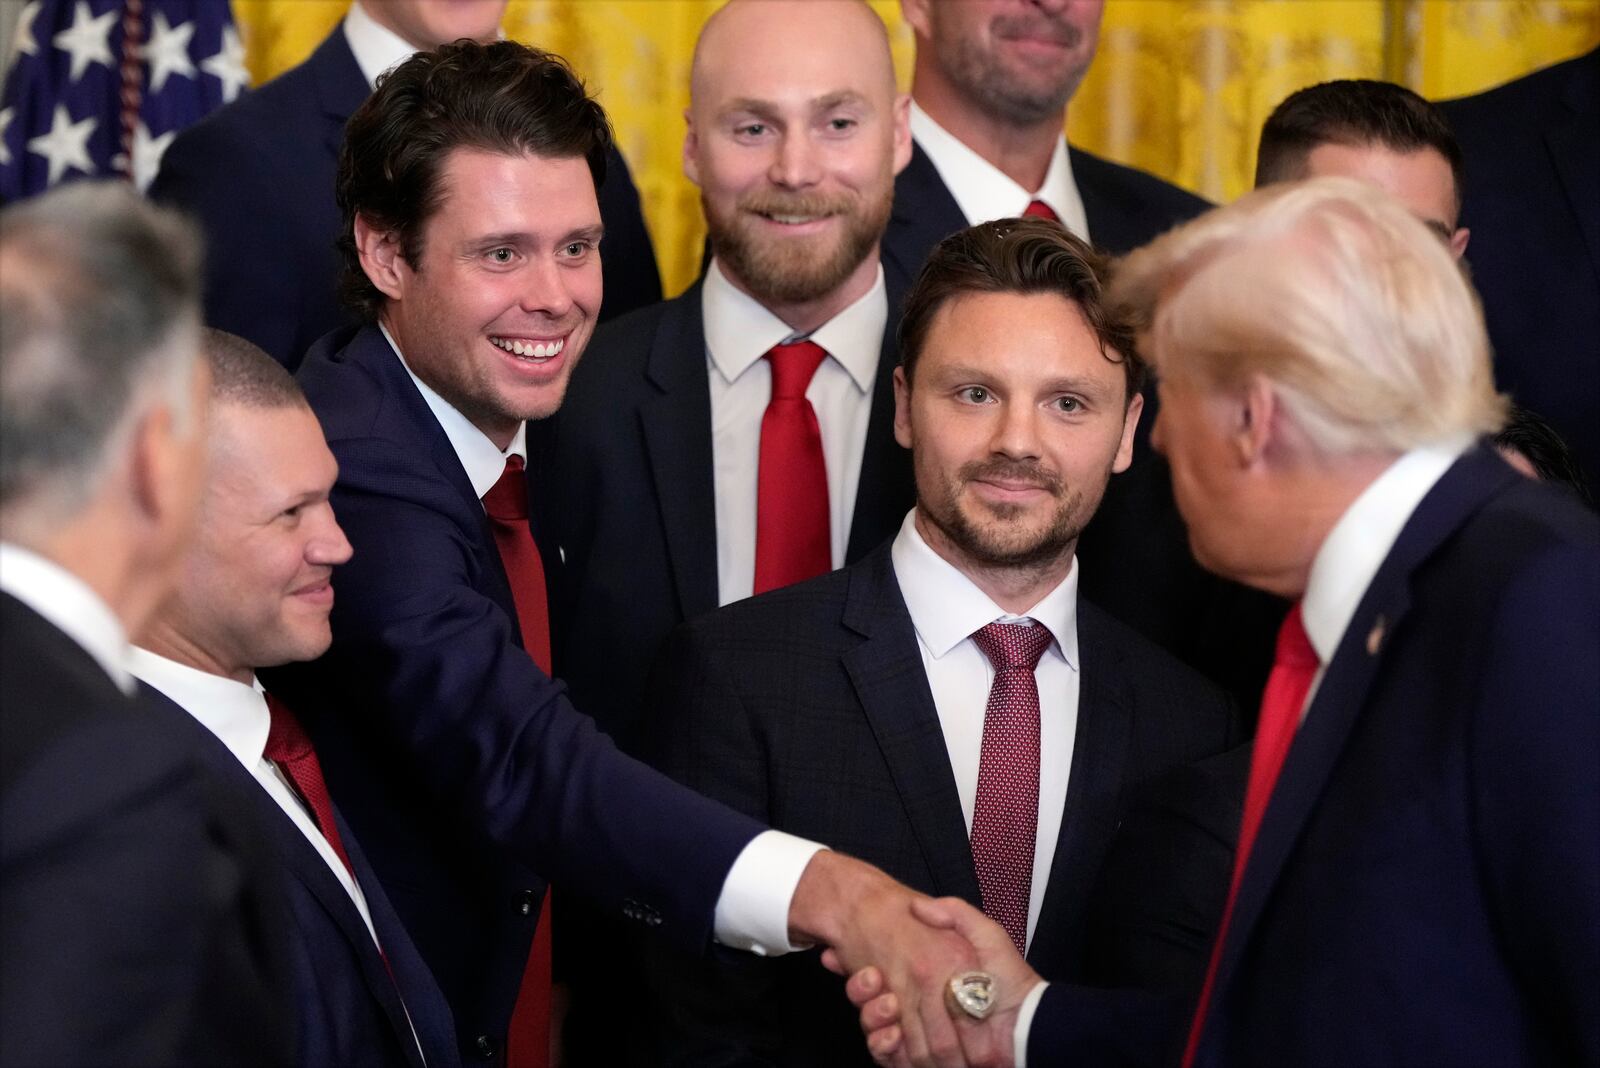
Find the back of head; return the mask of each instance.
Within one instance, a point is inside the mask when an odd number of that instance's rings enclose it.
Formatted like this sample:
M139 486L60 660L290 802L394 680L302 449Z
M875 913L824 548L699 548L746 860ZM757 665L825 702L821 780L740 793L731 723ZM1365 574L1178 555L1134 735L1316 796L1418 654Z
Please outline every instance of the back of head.
M447 158L455 149L468 148L509 155L533 155L553 159L584 158L598 188L603 181L612 138L605 112L587 93L582 82L562 57L508 40L484 44L460 41L413 56L380 79L377 89L348 121L338 167L337 198L343 219L339 244L344 260L343 290L346 301L372 318L383 307L384 297L363 272L353 238L354 218L360 213L376 230L397 234L402 254L413 268L418 265L423 226L442 202L441 176Z
M914 378L915 367L938 311L958 296L980 293L1055 294L1078 305L1108 360L1124 365L1128 401L1142 389L1146 371L1144 361L1136 352L1133 324L1125 313L1105 302L1105 285L1110 272L1109 258L1057 223L1034 216L980 223L946 237L934 249L905 300L898 331L901 364L908 382Z
M1255 181L1256 187L1306 177L1307 156L1318 146L1331 143L1355 147L1377 145L1401 154L1431 148L1447 160L1454 178L1458 206L1463 184L1463 156L1448 121L1436 106L1409 89L1390 82L1353 78L1326 82L1300 89L1283 100L1266 120L1260 135Z
M202 330L201 347L211 373L210 386L212 401L219 403L230 403L257 409L272 409L308 405L304 393L292 375L261 348L246 339L219 329L207 327Z
M182 411L196 350L192 337L199 323L200 243L195 227L180 215L147 202L123 182L77 182L7 208L0 215L0 512L11 537L20 523L33 526L67 517L91 497L123 434L152 390L161 390Z
M1380 191L1350 179L1321 178L1260 189L1170 232L1125 259L1113 279L1112 299L1128 305L1141 321L1143 348L1159 374L1213 390L1241 389L1256 375L1269 380L1310 451L1324 457L1397 452L1464 434L1491 433L1501 425L1506 404L1494 391L1487 339L1478 300L1448 251L1415 216Z

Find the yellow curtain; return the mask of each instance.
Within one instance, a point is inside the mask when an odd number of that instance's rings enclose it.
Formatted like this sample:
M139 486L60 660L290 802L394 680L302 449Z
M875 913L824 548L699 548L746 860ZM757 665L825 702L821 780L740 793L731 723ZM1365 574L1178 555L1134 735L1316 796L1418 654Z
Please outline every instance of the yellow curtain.
M1475 92L1585 51L1600 41L1600 0L1108 0L1097 59L1069 111L1068 131L1075 144L1167 178L1214 200L1229 200L1250 186L1259 126L1276 102L1299 87L1329 78L1372 77L1397 81L1435 99ZM681 146L690 54L700 26L720 0L511 0L504 23L506 35L562 53L582 73L608 110L640 189L668 293L681 292L698 269L703 230L696 191L681 174ZM349 0L232 0L257 84L303 60L343 15ZM902 86L908 84L913 42L895 0L870 0L889 27Z

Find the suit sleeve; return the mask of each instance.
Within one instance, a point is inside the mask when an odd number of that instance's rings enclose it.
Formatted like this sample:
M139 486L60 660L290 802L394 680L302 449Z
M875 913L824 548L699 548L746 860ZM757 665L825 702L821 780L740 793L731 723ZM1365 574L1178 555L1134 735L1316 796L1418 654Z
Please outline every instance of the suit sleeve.
M1600 986L1600 721L1600 548L1548 554L1517 577L1498 608L1496 627L1471 741L1474 816L1499 939L1558 1062L1600 1064L1600 1018L1593 999Z
M322 685L344 692L344 701L373 704L377 726L407 759L420 789L535 870L590 896L602 910L626 913L697 951L709 943L715 904L732 861L762 828L756 822L695 794L627 756L569 703L562 685L544 675L518 644L511 619L474 585L493 548L475 525L471 531L437 505L457 496L445 481L388 441L366 439L333 443L342 471L334 496L335 512L358 553L336 576L335 646L321 664Z

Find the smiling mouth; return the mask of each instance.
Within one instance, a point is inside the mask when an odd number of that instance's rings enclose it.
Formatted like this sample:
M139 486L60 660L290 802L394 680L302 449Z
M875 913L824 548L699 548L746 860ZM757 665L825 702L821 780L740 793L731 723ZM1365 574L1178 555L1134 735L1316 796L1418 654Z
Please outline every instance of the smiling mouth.
M529 339L491 336L488 340L499 349L523 359L535 361L546 360L558 355L564 350L566 337L543 341Z
M763 218L781 225L797 226L819 221L831 217L831 214L795 214L764 212L758 212Z

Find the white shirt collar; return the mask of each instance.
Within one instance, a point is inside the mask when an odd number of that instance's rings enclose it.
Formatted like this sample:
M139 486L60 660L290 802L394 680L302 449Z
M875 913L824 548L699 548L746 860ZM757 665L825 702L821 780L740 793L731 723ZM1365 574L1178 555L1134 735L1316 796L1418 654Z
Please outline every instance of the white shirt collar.
M253 676L250 685L206 672L135 646L129 648L127 665L134 675L171 699L215 735L246 768L253 770L263 757L270 729L270 714L261 685Z
M347 42L369 86L375 86L379 76L408 59L416 50L411 44L394 32L376 22L366 10L361 0L354 0L344 20L343 27Z
M759 302L733 285L713 258L702 289L702 314L708 351L715 367L729 383L738 378L778 343L801 339L790 327ZM872 289L808 336L847 371L861 392L872 391L881 354L888 313L888 302L883 270L880 263Z
M388 329L380 324L380 329L446 435L471 484L475 494L481 499L503 475L508 456L517 455L527 462L526 423L520 423L513 439L504 452L466 417L413 372Z
M1302 603L1302 615L1307 634L1322 664L1329 664L1365 593L1419 503L1457 459L1473 444L1473 436L1465 435L1406 452L1371 483L1343 513L1319 549L1313 561Z
M1027 617L1047 627L1055 639L1052 647L1076 671L1079 665L1076 620L1078 574L1075 557L1066 578L1027 612L1017 615L1008 614L983 593L965 574L929 547L915 526L916 510L912 510L903 522L890 550L895 574L914 627L926 648L938 660L982 627L992 622L1018 622Z
M70 637L103 668L115 684L126 693L133 694L135 685L123 662L127 647L127 636L122 623L107 604L81 579L53 561L13 543L0 543L0 589L19 600Z
M1065 135L1058 138L1043 184L1034 192L1024 188L940 125L913 101L910 110L910 127L915 140L927 154L970 225L1020 215L1031 201L1037 199L1049 206L1069 230L1085 240L1091 240L1084 205L1074 178Z

